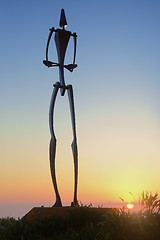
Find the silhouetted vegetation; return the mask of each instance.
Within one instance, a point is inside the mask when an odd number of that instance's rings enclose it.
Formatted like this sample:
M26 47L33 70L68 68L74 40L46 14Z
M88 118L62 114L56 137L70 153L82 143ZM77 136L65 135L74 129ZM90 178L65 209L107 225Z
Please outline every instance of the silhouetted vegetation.
M136 213L136 212L127 211L123 208L116 211L116 210L106 212L100 211L95 210L91 205L85 206L75 207L74 211L72 211L64 217L56 216L51 218L47 218L42 220L37 220L34 222L27 222L23 219L16 220L12 218L4 218L0 219L0 239L3 240L156 240L160 239L160 201L157 193L153 195L147 192L143 192L140 201L141 206L142 204L142 210Z

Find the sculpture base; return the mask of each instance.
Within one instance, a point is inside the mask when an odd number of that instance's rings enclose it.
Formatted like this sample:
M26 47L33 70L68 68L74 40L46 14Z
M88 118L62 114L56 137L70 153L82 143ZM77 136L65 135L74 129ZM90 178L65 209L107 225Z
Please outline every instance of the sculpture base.
M74 211L76 207L72 207L66 206L68 207L35 207L32 209L23 217L21 218L23 219L30 222L31 221L42 220L46 218L57 216L63 216L63 217L71 213L71 211ZM97 211L101 212L105 214L107 212L114 211L118 211L118 209L116 208L97 208L91 207L92 210L97 212ZM79 207L77 208L81 209L81 207Z

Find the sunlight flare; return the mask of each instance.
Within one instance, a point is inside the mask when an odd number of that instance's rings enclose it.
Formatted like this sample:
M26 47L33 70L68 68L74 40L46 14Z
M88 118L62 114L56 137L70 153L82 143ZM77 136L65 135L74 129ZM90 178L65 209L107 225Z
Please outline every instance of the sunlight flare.
M128 209L132 209L134 206L132 203L128 203L127 206Z

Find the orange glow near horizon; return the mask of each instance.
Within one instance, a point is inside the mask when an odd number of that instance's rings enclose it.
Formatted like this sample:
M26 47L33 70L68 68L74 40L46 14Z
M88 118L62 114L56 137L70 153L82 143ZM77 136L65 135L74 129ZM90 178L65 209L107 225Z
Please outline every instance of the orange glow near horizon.
M78 200L82 202L97 203L117 202L121 203L119 196L127 202L137 202L140 194L145 190L155 192L159 192L159 182L160 156L159 145L160 139L159 122L153 110L148 112L142 106L133 104L132 109L128 108L128 103L120 105L113 102L110 106L106 107L103 103L96 108L91 105L89 110L83 105L82 109L77 111L77 130L79 157L78 190ZM27 130L25 124L20 127L17 120L12 130L9 124L3 138L3 143L1 153L1 164L0 185L1 192L0 201L2 203L37 202L54 203L55 197L50 171L48 151L50 136L46 118L43 125L36 119L29 123ZM56 103L55 116L55 125L57 141L56 158L56 173L59 191L63 202L71 202L73 199L74 177L74 168L72 152L70 145L72 141L72 134L68 103L66 98L59 97ZM27 117L22 115L21 120L24 124ZM36 115L31 111L31 117ZM9 114L6 119L11 119ZM95 110L99 113L95 115ZM134 193L131 196L130 192ZM76 110L78 108L76 103Z

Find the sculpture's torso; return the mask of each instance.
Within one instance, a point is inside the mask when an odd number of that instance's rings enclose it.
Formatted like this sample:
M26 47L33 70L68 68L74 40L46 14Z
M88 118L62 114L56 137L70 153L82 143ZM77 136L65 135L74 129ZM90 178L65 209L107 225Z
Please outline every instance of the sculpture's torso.
M64 74L64 63L65 55L67 47L71 34L71 33L72 32L61 29L57 29L55 33L55 40L57 51L58 58L59 70L60 83L62 87L65 87ZM61 89L61 95L63 96L65 92L65 89Z

